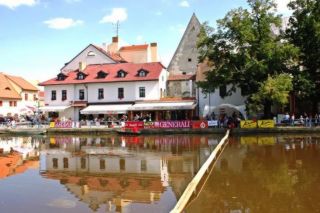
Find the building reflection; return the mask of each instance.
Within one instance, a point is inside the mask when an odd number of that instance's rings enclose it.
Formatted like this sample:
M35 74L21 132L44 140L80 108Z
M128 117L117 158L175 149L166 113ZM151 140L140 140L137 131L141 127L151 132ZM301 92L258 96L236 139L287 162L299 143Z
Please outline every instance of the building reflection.
M102 137L51 137L42 149L40 157L41 162L41 166L40 170L43 177L58 180L75 196L83 202L87 203L90 208L95 211L104 205L107 210L120 212L130 208L130 204L152 204L156 206L160 204L167 197L173 197L172 206L183 192L186 186L191 180L206 159L217 142L209 139L205 136L193 136L173 135L171 136L126 136L120 137L116 136Z
M29 169L39 169L39 149L40 141L31 137L0 137L0 179L19 174L23 173Z

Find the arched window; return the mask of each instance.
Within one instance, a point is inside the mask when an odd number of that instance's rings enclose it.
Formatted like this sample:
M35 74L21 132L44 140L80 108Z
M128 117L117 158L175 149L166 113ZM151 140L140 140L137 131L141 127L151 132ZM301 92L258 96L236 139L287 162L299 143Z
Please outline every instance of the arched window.
M95 56L97 54L95 52L91 51L90 50L87 54L87 56Z

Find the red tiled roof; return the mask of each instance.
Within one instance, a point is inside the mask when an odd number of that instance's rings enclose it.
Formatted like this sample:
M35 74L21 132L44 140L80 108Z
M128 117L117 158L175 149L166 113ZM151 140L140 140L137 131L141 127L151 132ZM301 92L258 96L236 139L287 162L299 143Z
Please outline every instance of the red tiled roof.
M195 80L195 75L185 74L187 75L180 74L182 75L170 75L168 79L168 81L176 81L191 80Z
M17 85L24 90L33 91L38 91L38 89L29 82L23 78L18 76L16 76L6 75L6 77Z
M129 63L105 64L99 65L88 65L83 72L87 74L86 78L83 80L76 80L78 70L72 71L67 74L65 80L59 81L55 78L46 81L39 84L40 86L55 85L73 84L92 83L98 83L119 82L142 81L149 81L158 80L162 70L165 68L160 62L155 62L151 63L143 63L139 64ZM145 77L141 77L137 76L139 70L142 69L148 71L148 73ZM108 74L105 78L99 79L97 78L97 74L99 71L103 71ZM127 74L124 78L117 77L117 73L121 70L125 71Z
M139 51L144 50L148 48L148 44L144 44L142 45L138 45L124 46L119 49L119 51Z
M122 58L119 54L115 53L110 53L104 50L103 48L93 44L91 45L93 46L104 54L106 55L112 59L117 62L126 62L126 60Z
M6 74L0 73L0 98L3 99L21 99L21 97L18 93L13 87L9 81Z

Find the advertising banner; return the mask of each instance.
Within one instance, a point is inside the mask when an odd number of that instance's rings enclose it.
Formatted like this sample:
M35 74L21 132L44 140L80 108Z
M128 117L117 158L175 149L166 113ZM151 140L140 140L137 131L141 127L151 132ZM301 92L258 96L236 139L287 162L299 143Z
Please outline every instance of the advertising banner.
M261 128L273 128L275 127L275 123L274 120L258 120L258 127Z
M208 126L211 127L217 127L218 125L218 120L208 120L207 123L208 121Z
M241 128L257 128L257 121L251 120L241 120L240 125Z
M195 129L201 129L208 128L208 122L206 121L192 121L192 128Z
M54 127L57 128L72 128L73 126L73 122L71 121L62 121L60 122L55 122L55 123Z
M145 122L144 124L144 128L147 129L154 129L155 128L154 123L155 122Z
M155 129L156 128L191 128L192 126L192 122L189 120L184 120L182 121L160 121L154 122Z
M126 122L125 123L125 128L134 129L132 128L143 129L144 127L144 122L140 121L128 121Z

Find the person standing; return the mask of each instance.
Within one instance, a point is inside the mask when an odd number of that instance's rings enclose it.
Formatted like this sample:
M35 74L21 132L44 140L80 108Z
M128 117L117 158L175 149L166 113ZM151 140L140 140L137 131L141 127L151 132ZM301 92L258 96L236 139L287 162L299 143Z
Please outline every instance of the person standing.
M314 119L315 126L318 126L319 118L319 116L316 112Z

